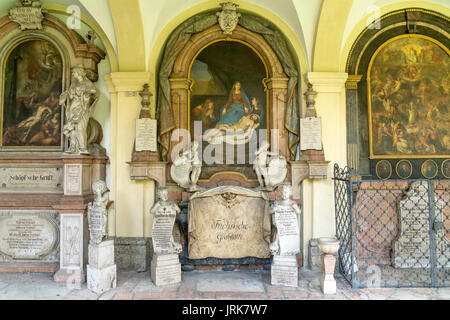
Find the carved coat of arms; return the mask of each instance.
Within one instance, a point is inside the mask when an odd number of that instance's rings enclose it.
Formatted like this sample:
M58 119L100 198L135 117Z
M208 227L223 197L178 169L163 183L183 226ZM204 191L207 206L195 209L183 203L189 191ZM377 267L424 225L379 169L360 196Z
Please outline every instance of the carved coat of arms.
M238 5L230 2L225 2L227 3L223 3L219 4L222 6L222 11L217 13L218 19L219 24L221 28L225 35L231 35L234 30L238 24L239 18L241 14L236 12L236 7L237 9Z

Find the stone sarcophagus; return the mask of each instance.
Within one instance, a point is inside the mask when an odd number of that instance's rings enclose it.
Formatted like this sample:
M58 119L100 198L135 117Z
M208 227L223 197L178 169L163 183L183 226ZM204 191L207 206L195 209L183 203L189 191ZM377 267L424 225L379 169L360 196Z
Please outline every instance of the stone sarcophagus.
M223 186L195 193L191 196L189 206L188 230L189 234L189 259L201 259L208 258L233 259L249 257L270 258L269 244L271 232L271 228L268 197L266 193L233 186Z

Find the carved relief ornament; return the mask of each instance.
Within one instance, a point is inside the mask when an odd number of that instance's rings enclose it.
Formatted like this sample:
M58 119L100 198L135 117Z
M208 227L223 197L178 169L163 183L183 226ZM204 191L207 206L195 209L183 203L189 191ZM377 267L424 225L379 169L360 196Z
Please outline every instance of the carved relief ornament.
M238 5L230 2L225 2L227 3L223 3L219 4L222 6L222 11L217 13L218 19L219 24L221 28L225 35L231 35L234 30L238 24L239 19L241 15L241 14L236 12Z
M42 29L42 21L44 18L40 1L26 0L22 0L16 3L16 7L10 9L9 13L9 17L12 21L17 22L20 26L20 30L31 30Z

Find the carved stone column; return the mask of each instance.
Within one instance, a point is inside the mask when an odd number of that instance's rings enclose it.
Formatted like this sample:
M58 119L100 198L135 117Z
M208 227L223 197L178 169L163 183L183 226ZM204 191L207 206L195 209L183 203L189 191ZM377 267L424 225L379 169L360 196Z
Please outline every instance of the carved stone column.
M285 128L285 117L287 100L288 78L269 78L266 83L269 96L269 130L276 130L270 138L271 150L273 151L277 149L289 160L289 151L288 147L289 143L288 136L288 132Z
M346 84L346 102L347 124L347 158L348 166L356 170L360 169L359 168L359 150L358 146L359 142L358 114L358 85L363 75L349 75Z

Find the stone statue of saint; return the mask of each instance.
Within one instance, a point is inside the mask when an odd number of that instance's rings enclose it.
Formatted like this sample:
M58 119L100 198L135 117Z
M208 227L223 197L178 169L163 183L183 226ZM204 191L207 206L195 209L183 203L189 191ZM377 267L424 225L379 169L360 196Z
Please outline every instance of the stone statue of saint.
M64 134L68 137L69 142L69 146L66 152L76 154L89 154L88 147L88 138L87 129L90 116L97 101L99 94L97 89L91 81L87 78L86 73L83 67L77 66L72 69L71 83L69 89L61 94L60 99L60 104L65 106L66 122L63 129Z
M109 201L108 191L105 181L99 180L92 183L92 188L95 198L93 202L89 203L88 208L88 222L90 234L90 243L97 244L101 243L106 234L107 218L107 212L106 208Z
M270 146L268 142L264 140L259 149L255 153L256 158L253 167L256 173L261 189L265 189L272 190L278 185L282 183L286 177L287 171L286 167L287 163L285 157L277 152L268 152Z
M152 240L154 254L158 255L173 254L177 254L181 252L182 248L180 243L174 241L173 234L173 229L175 222L176 216L180 211L180 209L174 201L168 201L168 192L167 188L158 188L157 193L159 199L153 206L150 211L150 213L153 217Z
M174 160L171 169L171 176L174 181L180 186L189 190L190 191L194 191L198 190L197 184L202 168L202 164L198 154L198 148L199 146L198 141L193 141L187 149L178 157Z
M300 238L299 229L297 221L297 216L301 215L301 210L295 201L291 200L292 192L292 185L281 185L279 188L283 200L276 200L271 210L273 226L277 229L275 239L270 245L269 248L273 255L294 255L299 252L300 248L299 247ZM277 224L278 219L283 220L283 226ZM283 239L288 241L280 241L280 233Z

